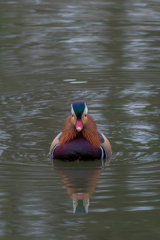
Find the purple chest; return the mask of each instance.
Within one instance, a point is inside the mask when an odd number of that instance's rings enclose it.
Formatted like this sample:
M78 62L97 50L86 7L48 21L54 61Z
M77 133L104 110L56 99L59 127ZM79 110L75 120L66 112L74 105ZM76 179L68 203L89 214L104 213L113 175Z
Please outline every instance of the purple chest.
M101 159L101 149L93 145L84 138L82 137L76 137L76 138L64 144L59 145L55 148L54 153L54 159L67 160L71 161L78 160L88 160Z

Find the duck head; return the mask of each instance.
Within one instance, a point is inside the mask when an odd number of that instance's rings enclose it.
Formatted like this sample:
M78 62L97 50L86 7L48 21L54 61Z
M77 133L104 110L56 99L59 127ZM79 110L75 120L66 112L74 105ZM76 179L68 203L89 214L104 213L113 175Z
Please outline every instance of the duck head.
M71 104L71 115L67 119L64 126L61 138L59 144L60 145L70 141L71 140L75 138L79 134L86 139L93 145L99 148L101 144L101 141L98 133L96 124L95 124L94 120L88 113L88 109L86 103L83 101L76 101Z
M83 101L76 101L71 104L71 115L72 113L71 124L75 127L78 132L80 132L88 122L88 116L87 118L88 110L86 103Z

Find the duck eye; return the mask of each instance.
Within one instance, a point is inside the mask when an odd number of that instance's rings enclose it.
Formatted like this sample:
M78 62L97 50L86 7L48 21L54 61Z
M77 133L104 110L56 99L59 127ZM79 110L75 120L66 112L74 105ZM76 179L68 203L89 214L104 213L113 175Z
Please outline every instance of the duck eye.
M84 117L86 118L87 114L86 116L86 113Z
M74 117L74 115L72 114L73 119Z

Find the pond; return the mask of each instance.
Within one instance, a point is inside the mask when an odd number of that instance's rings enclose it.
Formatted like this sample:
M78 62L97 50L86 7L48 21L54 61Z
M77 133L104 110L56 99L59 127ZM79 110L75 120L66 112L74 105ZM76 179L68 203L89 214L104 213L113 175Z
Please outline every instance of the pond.
M136 1L132 0L126 1L68 1L35 0L25 1L1 1L0 42L1 55L0 60L0 167L1 171L0 196L0 233L1 239L86 239L124 239L159 240L160 236L160 120L160 33L160 10L159 1ZM100 131L106 135L112 145L112 157L104 161L68 162L52 161L48 155L50 145L53 139L63 128L66 119L70 112L70 104L76 100L84 100Z

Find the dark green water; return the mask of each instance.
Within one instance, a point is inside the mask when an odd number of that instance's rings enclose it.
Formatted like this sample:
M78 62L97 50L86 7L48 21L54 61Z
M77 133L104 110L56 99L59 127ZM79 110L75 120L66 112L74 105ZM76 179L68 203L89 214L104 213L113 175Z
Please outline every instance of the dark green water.
M75 239L94 240L99 239L160 240L160 111L160 6L158 0L146 1L123 0L105 1L74 1L28 0L7 1L1 0L0 5L0 179L0 239L44 239L48 240ZM70 163L51 162L48 155L50 144L55 136L62 130L65 121L70 112L70 104L75 100L84 99L89 107L89 112L94 118L100 131L104 133L111 142L113 153L112 158L108 162ZM77 193L83 193L88 202L88 214L73 214L73 202Z

